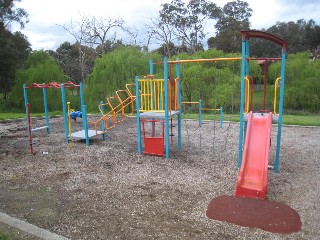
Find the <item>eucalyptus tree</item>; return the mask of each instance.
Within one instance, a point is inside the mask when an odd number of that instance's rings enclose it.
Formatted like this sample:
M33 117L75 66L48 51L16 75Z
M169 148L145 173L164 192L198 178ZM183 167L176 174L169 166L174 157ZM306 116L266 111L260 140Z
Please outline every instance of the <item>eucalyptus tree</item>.
M27 39L26 36L19 32L12 33L10 30L11 24L15 22L19 23L22 30L28 21L28 14L24 9L15 7L15 3L21 1L15 0L1 0L0 3L0 69L0 90L3 94L5 100L7 95L11 88L14 82L16 70L21 66L31 50L30 48L30 44Z
M100 57L108 51L108 47L113 44L118 43L115 32L111 33L111 31L118 29L123 27L124 23L123 18L114 18L110 17L106 18L91 17L82 15L80 15L80 20L71 20L69 25L60 25L63 29L73 36L76 41L76 45L78 48L78 57L79 67L81 75L80 81L84 82L89 72L88 70L93 68L88 68L87 63L96 56L100 56ZM95 49L95 54L91 49Z
M176 54L174 51L174 41L177 40L177 33L175 30L174 26L167 22L163 21L159 17L157 18L151 18L149 23L146 23L147 32L149 37L147 46L148 44L149 46L150 40L155 40L156 43L160 43L161 45L160 50L161 48L161 53L165 56L171 57L172 55Z
M87 33L86 30L86 24L88 20L89 19L85 16L80 16L80 21L75 21L71 20L69 25L58 25L68 32L70 35L74 37L78 50L78 60L81 78L80 81L85 82L85 80L87 73L85 70L85 61L86 55L83 49L83 46L87 43L88 39Z
M295 22L294 21L284 22L278 22L274 25L267 29L267 31L276 35L286 40L288 47L288 53L296 53L304 51L310 51L313 59L315 60L319 57L320 51L320 26L315 23L312 19L307 22L305 19L300 19Z
M163 26L168 26L166 30L170 30L169 34L174 34L174 39L177 39L181 45L186 45L190 53L193 53L202 47L202 41L206 35L205 32L205 28L206 24L209 19L216 19L220 14L221 9L214 3L204 0L189 0L186 5L183 0L172 0L171 3L166 3L161 5L162 9L159 11L160 21Z
M87 38L86 43L89 46L96 49L97 53L100 57L109 51L109 46L117 42L117 31L124 30L124 20L120 17L108 17L104 18L100 17L92 17L88 18L84 18L85 22L84 21L85 26L84 33Z
M223 51L227 53L237 52L241 51L239 42L241 42L241 37L240 30L248 30L250 27L250 22L249 20L252 14L252 9L250 8L248 3L240 0L229 2L225 4L215 26L217 30L217 35L208 39L208 44L209 48L216 48Z
M21 0L1 0L0 3L0 25L1 25L5 28L10 28L10 25L14 22L15 22L19 23L21 28L24 28L25 25L28 21L28 14L25 9L21 8L16 8L15 5L16 2L21 2Z

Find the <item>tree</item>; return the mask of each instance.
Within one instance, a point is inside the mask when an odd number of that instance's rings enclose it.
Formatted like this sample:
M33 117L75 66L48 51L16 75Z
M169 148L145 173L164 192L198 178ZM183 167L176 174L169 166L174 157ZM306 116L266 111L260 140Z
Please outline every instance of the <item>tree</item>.
M100 57L104 54L109 51L109 46L117 42L116 30L119 29L124 30L124 21L121 17L116 18L110 17L104 18L92 17L90 18L84 18L84 22L85 26L84 30L87 37L86 44L96 49L97 53ZM111 31L115 31L112 34Z
M76 41L76 45L78 48L78 57L79 67L81 75L80 81L84 82L89 72L92 68L88 67L87 63L90 62L90 59L94 59L97 55L101 57L104 54L108 51L109 43L114 44L119 43L116 40L116 35L109 36L110 31L114 29L123 27L124 21L120 18L100 18L84 16L80 15L80 21L71 21L69 26L61 25L60 26L69 33L73 36ZM92 49L96 49L96 53L93 52Z
M65 30L71 35L73 36L76 41L76 45L78 49L78 61L80 72L80 81L84 83L87 75L88 73L85 66L86 58L89 55L84 52L84 46L89 43L90 43L90 39L88 35L87 28L87 26L88 18L84 16L80 16L82 21L78 22L79 21L73 22L71 19L70 26L68 26L68 27L64 25L58 25L61 27Z
M295 22L291 21L287 22L277 22L276 24L265 30L266 31L275 35L283 39L287 42L287 53L296 53L306 51L310 51L311 56L314 60L318 58L320 53L320 27L312 20L307 21L300 19ZM274 45L270 43L263 44L263 49L255 50L254 54L260 56L263 54L266 56L274 55L275 51ZM279 55L281 52L281 48L277 48L275 52Z
M217 30L217 34L216 37L212 37L208 39L208 45L210 49L215 48L223 51L227 53L237 52L241 51L241 45L239 44L241 41L241 37L240 30L248 30L250 27L250 23L249 19L251 16L252 10L253 9L249 8L249 4L240 0L229 2L225 4L215 26Z
M69 42L64 42L57 48L55 52L53 51L48 51L49 54L54 57L59 64L63 71L65 75L67 75L70 79L76 83L79 83L81 80L81 71L79 67L79 58L78 60L79 53L79 49L77 45L78 44L72 44Z
M151 18L149 23L146 24L146 28L148 29L149 40L147 45L149 45L149 43L150 39L154 39L156 42L161 44L160 50L161 54L165 56L170 57L175 54L174 49L174 45L173 41L175 41L177 33L175 33L175 29L172 25L167 22L163 22L162 20L158 18L158 19Z
M121 89L125 89L127 83L134 83L134 76L143 76L148 74L148 62L150 58L150 55L146 54L136 47L126 46L107 53L100 58L97 58L92 73L88 76L85 96L88 107L88 111L97 111L97 106L100 101L104 101L105 103L107 97L115 96L115 91ZM155 61L160 61L161 59L157 54L153 54L151 58ZM135 90L133 92L135 95Z
M315 21L311 19L312 20L309 20L306 26L305 32L306 34L306 43L309 47L309 49L312 55L312 59L315 60L319 58L320 58L320 26L318 25L316 25Z
M189 0L187 5L181 0L172 0L171 3L166 3L161 5L162 8L159 13L162 24L171 26L174 28L171 33L175 34L175 38L179 40L181 45L186 45L188 48L190 53L193 53L198 50L199 46L202 46L201 41L205 38L204 28L206 23L208 19L214 19L218 17L220 13L220 9L214 3L203 0Z
M0 0L0 25L1 25L5 28L9 28L12 22L16 22L19 23L21 28L24 28L26 22L27 23L28 21L28 15L26 11L22 8L15 8L15 2L21 2L21 0Z
M15 83L9 95L11 101L17 108L24 109L23 88L23 84L29 85L33 83L48 83L53 81L62 83L66 81L63 73L60 67L54 59L54 58L44 51L35 51L29 55L27 60L25 62L24 67L17 71ZM43 112L43 98L41 89L28 89L28 99L31 106L33 112ZM48 106L50 111L61 110L61 94L59 89L47 89L48 102Z
M18 32L12 34L9 30L10 26L13 22L18 22L22 29L27 21L27 13L24 9L20 8L15 8L15 2L20 2L17 0L0 0L0 63L0 90L3 94L5 99L13 84L16 70L20 67L30 51L30 44L27 39L22 33Z
M15 76L16 71L21 67L24 61L27 57L31 50L30 48L30 44L24 35L20 32L16 32L13 34L9 31L5 29L0 27L0 44L1 48L0 49L0 90L3 94L5 100L8 93L11 89L14 82Z
M240 30L245 30L250 28L250 23L249 18L251 17L252 9L250 8L248 3L240 0L236 0L236 1L229 2L225 4L222 10L222 13L218 19L218 20L215 26L218 32L220 32L227 29L237 30L242 29Z
M308 50L307 42L305 40L305 36L306 24L305 20L301 19L296 21L296 23L292 21L288 22L278 22L274 25L271 27L267 29L267 32L274 34L283 39L287 42L287 48L288 52L293 53L299 52L303 51Z

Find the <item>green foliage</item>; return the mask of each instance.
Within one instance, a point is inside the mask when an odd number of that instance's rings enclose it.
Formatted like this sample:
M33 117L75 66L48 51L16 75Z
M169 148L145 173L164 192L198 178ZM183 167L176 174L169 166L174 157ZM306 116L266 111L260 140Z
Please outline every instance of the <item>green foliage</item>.
M30 51L30 44L27 40L25 36L19 32L13 34L7 30L0 27L0 47L1 45L0 52L0 91L4 96L6 98L12 87L14 82L15 74L18 68L20 68L27 57Z
M6 234L1 231L0 232L0 240L8 240L8 236Z
M196 102L201 99L204 108L220 108L221 106L226 110L231 112L237 109L233 108L239 103L240 81L240 61L219 61L215 62L192 63L184 64L181 68L182 75L181 77L183 101L188 101ZM226 55L222 51L212 50L200 51L191 56L187 57L186 55L179 55L178 58L183 59L205 59L231 57L239 57L239 55L231 54Z
M319 112L320 110L320 63L319 61L313 61L309 60L309 55L306 51L301 53L293 54L289 54L286 66L285 91L285 108L295 110L315 112ZM280 75L280 63L273 63L269 68L269 76L274 79Z
M43 83L56 82L61 83L66 81L66 80L61 69L54 59L47 54L46 52L42 51L36 51L29 55L24 67L17 72L15 84L10 93L9 96L10 101L13 107L16 107L20 109L24 109L23 84L29 85L33 83ZM44 112L42 89L38 88L31 88L27 90L28 94L28 98L31 108L32 112ZM61 110L61 93L60 89L52 88L47 88L47 98L49 111ZM77 93L71 90L67 90L67 101L75 102L75 99L78 99Z
M203 40L205 36L205 32L204 31L206 23L208 19L214 19L218 18L221 14L221 10L216 4L209 1L203 0L190 0L186 3L181 0L172 0L171 3L166 3L161 5L162 8L159 12L160 24L166 24L170 30L171 34L167 35L176 35L187 46L188 52L193 53L202 48L201 40Z
M1 25L7 28L8 27L14 22L15 22L19 23L21 28L24 28L26 22L28 22L28 15L26 11L22 8L16 8L15 5L16 3L22 1L20 0L3 0L1 1L0 2L0 25Z
M99 102L104 101L105 102L107 97L115 96L115 90L125 89L127 83L134 83L134 76L142 76L149 73L149 63L150 56L155 62L160 60L159 56L155 53L151 56L134 47L123 47L106 54L101 58L96 59L93 71L88 77L86 81L85 92L86 103L89 111L97 111Z
M238 0L229 2L222 7L221 13L215 25L217 32L216 36L208 39L208 45L210 49L218 49L223 51L226 53L233 53L241 51L241 36L241 30L246 30L250 28L250 23L249 19L252 14L252 10L249 6L249 4L243 1Z

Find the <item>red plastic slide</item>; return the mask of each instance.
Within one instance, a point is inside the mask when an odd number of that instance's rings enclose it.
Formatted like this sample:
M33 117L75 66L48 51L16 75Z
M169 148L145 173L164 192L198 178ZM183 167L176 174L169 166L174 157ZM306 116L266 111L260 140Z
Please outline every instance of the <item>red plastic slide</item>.
M242 158L242 163L238 177L236 189L236 196L250 197L253 198L265 199L267 192L267 184L268 164L270 148L270 141L272 121L272 113L266 114L257 114L253 115L252 110L249 114L244 148Z

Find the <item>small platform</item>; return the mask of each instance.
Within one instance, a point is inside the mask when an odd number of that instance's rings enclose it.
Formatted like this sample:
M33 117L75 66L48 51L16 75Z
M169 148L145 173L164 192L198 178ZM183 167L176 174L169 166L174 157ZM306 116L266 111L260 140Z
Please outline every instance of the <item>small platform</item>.
M269 112L257 112L252 114L254 115L252 116L268 116L269 114ZM273 114L272 115L272 123L278 123L279 117L277 115ZM244 115L244 121L248 121L248 119L249 113L248 113Z
M80 130L82 131L75 132L71 134L73 140L78 140L85 139L85 132L84 130ZM88 130L88 137L91 138L96 136L99 135L103 134L103 132L102 131Z
M159 119L165 119L165 113L163 112L143 112L141 113L140 114L140 118ZM169 111L168 116L170 118L180 113L179 111Z

